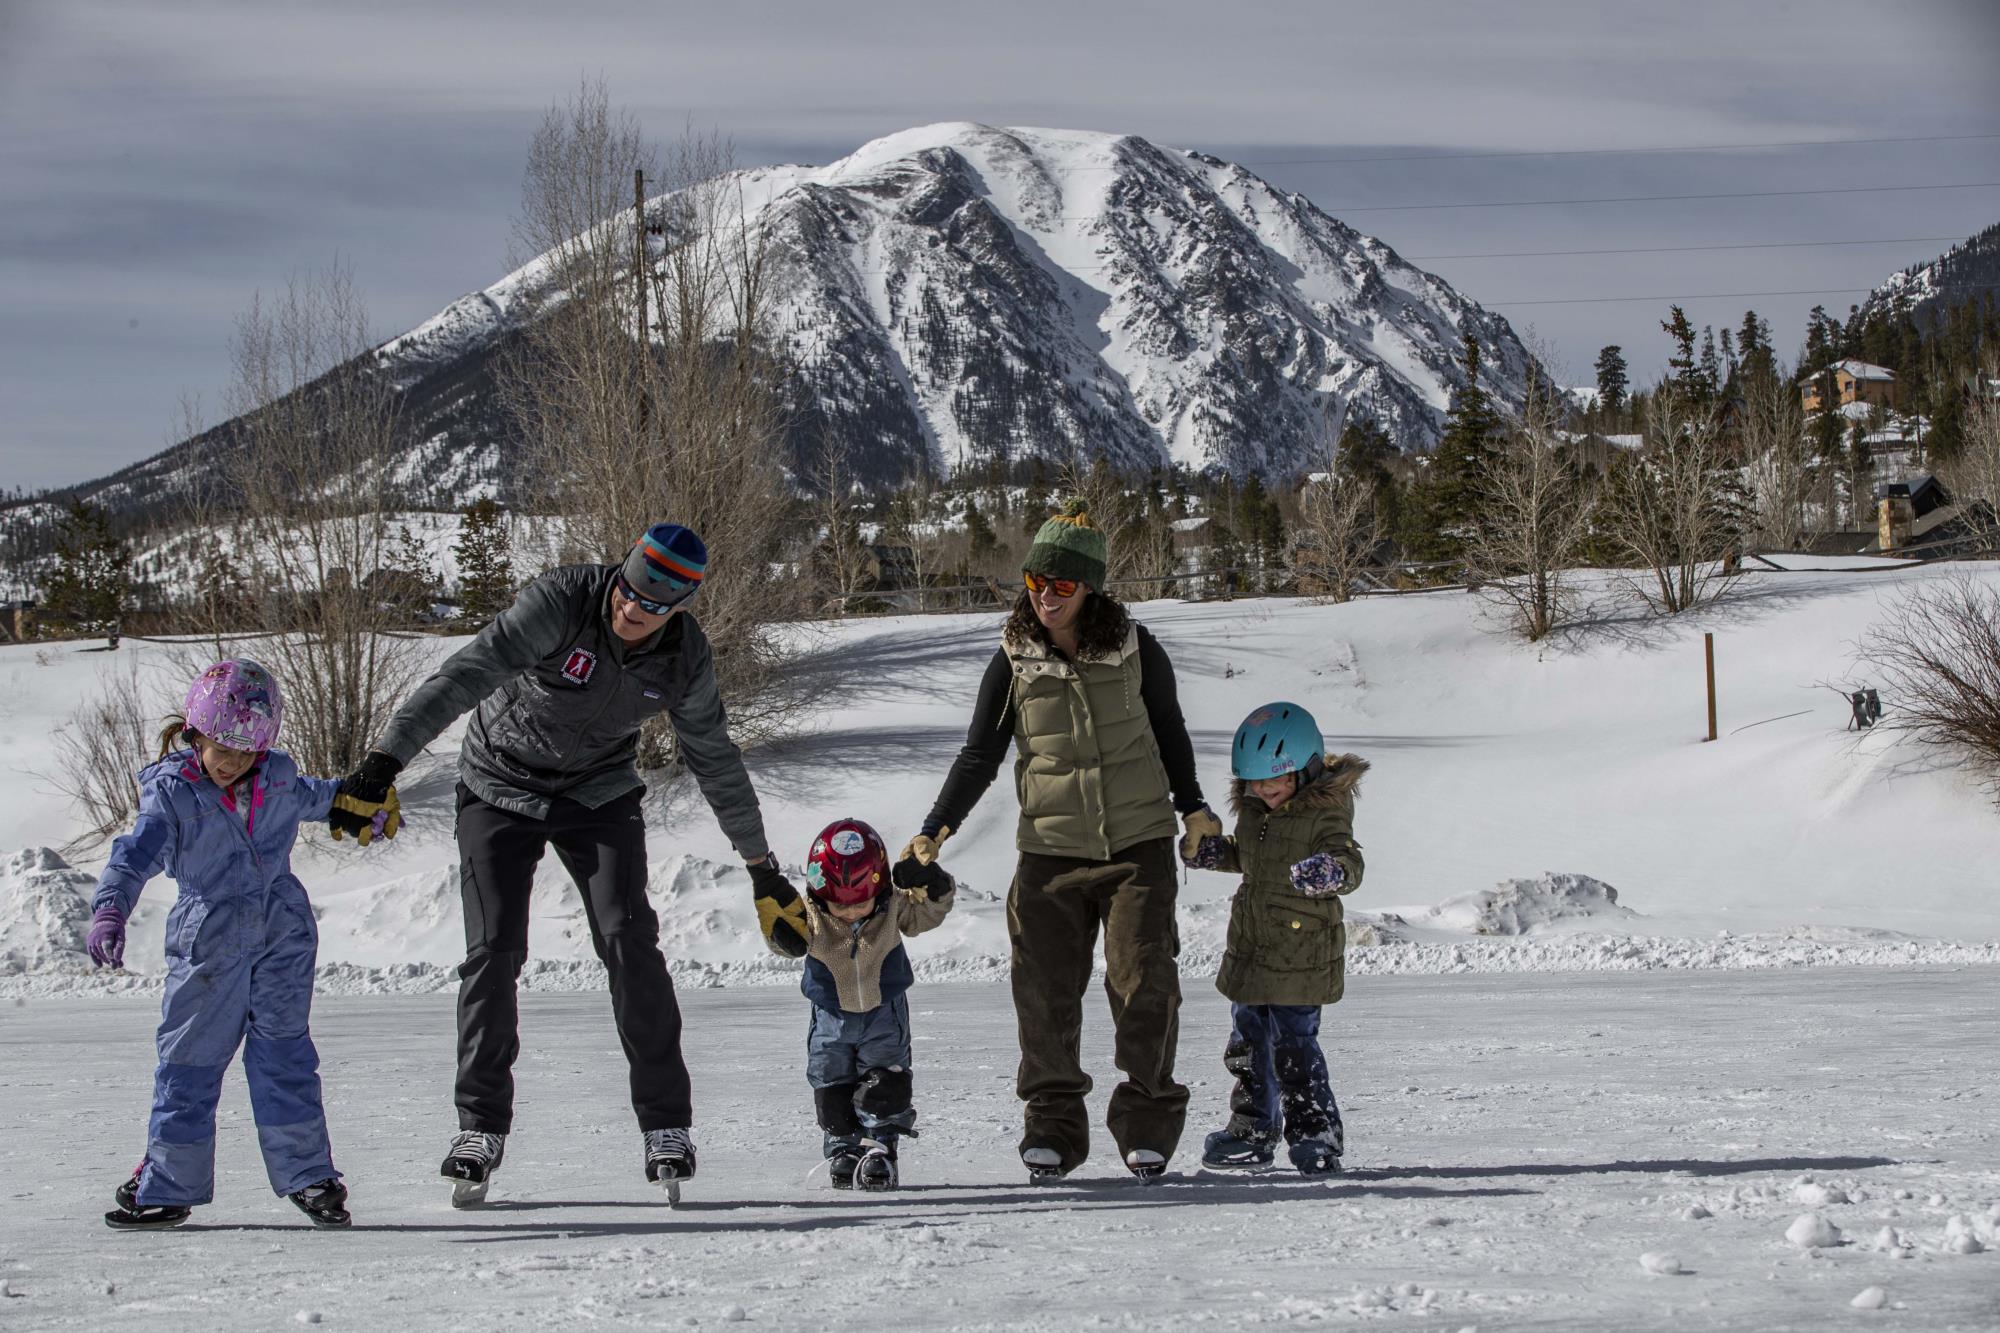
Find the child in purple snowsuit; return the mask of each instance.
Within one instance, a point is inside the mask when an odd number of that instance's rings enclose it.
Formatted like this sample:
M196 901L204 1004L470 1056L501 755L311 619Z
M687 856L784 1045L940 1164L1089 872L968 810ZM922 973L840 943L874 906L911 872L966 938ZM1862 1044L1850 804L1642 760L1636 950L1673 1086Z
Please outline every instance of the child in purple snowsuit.
M269 1184L321 1226L347 1226L346 1191L331 1160L315 1047L307 1030L318 941L313 912L288 860L301 823L329 818L340 783L301 774L289 755L272 749L282 715L282 693L265 667L237 659L211 666L190 688L184 717L173 719L162 738L162 757L139 773L140 809L132 831L116 839L95 893L88 950L99 965L122 966L126 922L146 882L164 868L180 885L164 926L168 974L157 1041L159 1060L145 1157L104 1218L114 1228L163 1228L186 1222L190 1208L213 1198L215 1120L222 1076L240 1044ZM399 820L392 803L376 831L392 837Z

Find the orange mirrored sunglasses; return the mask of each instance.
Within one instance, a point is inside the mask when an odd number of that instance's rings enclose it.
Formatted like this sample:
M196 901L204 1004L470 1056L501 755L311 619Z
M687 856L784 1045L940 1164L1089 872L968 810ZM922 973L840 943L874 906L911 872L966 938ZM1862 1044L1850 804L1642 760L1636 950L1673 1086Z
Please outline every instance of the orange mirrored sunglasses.
M1050 579L1032 572L1023 572L1023 578L1025 585L1030 592L1038 593L1046 589L1051 592L1058 598L1068 598L1075 595L1081 586L1080 581L1067 579Z

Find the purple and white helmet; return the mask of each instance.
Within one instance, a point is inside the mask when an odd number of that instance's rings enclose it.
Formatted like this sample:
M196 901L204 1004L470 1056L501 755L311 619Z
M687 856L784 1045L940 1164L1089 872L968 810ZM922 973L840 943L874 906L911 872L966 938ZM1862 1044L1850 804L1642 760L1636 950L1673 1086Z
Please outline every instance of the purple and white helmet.
M249 659L228 659L212 665L188 687L184 708L187 728L224 747L260 753L271 748L278 735L283 715L283 696L277 682L267 668Z

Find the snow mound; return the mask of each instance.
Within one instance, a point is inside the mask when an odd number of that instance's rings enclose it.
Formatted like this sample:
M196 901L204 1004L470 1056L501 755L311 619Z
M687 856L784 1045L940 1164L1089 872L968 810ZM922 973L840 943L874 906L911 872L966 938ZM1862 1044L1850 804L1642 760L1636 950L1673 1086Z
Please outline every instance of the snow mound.
M91 874L72 868L56 851L43 847L19 850L0 863L0 973L20 973L84 960L91 915L90 902L96 884Z
M1557 923L1636 919L1640 914L1618 904L1614 887L1587 875L1549 872L1535 879L1506 880L1492 889L1447 900L1431 909L1422 924L1478 935L1517 936L1531 934Z

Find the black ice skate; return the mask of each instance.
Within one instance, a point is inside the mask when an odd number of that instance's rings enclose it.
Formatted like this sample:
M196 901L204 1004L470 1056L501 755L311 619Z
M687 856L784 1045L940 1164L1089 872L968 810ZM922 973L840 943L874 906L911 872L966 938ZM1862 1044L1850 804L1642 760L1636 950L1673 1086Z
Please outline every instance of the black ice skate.
M440 1169L440 1176L453 1182L452 1206L460 1208L473 1207L485 1202L492 1175L502 1164L506 1135L467 1129L456 1134Z
M1276 1135L1272 1132L1258 1130L1250 1126L1239 1127L1233 1121L1230 1127L1211 1133L1205 1138L1202 1165L1206 1168L1220 1170L1254 1170L1270 1166L1274 1163Z
M1038 1146L1024 1149L1021 1154L1023 1163L1028 1169L1030 1183L1036 1185L1051 1184L1061 1180L1066 1173L1061 1164L1061 1155L1056 1149Z
M116 1190L114 1196L117 1208L104 1214L106 1226L120 1230L160 1230L178 1227L191 1217L191 1208L184 1206L140 1205L135 1198L140 1174L136 1170L134 1175Z
M1151 1183L1165 1173L1167 1162L1165 1155L1153 1150L1140 1148L1127 1151L1124 1159L1126 1166L1141 1183Z
M336 1178L329 1178L290 1194L288 1198L307 1215L315 1228L328 1229L345 1228L351 1225L351 1216L345 1207L348 1194L344 1185Z
M864 1150L859 1144L845 1144L837 1147L826 1159L831 1187L838 1189L851 1189L855 1187L857 1169L862 1159Z
M645 1167L647 1180L661 1187L671 1206L680 1202L682 1181L693 1177L696 1173L696 1155L689 1130L684 1127L645 1131Z
M1333 1175L1341 1171L1340 1144L1325 1138L1315 1137L1301 1140L1289 1147L1289 1155L1292 1162L1302 1175L1310 1177Z
M898 1173L893 1142L885 1143L871 1139L863 1139L861 1145L863 1152L854 1170L853 1185L860 1189L870 1191L884 1191L894 1189L898 1183Z

